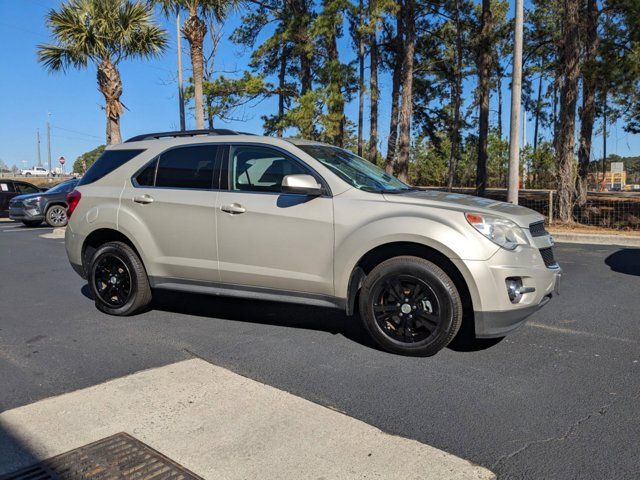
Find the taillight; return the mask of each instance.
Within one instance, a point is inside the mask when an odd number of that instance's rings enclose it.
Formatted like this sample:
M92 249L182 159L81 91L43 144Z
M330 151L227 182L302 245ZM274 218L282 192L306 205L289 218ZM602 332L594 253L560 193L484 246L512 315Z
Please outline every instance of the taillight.
M67 209L67 218L70 218L73 212L77 206L81 198L81 194L78 190L74 190L68 194L66 198L68 206Z

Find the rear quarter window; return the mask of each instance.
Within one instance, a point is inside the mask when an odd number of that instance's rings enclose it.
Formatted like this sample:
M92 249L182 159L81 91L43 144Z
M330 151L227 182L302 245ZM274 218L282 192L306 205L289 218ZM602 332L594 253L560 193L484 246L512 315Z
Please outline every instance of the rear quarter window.
M129 161L144 151L141 149L128 149L126 150L108 150L103 153L86 172L78 183L78 186L90 184L102 178Z

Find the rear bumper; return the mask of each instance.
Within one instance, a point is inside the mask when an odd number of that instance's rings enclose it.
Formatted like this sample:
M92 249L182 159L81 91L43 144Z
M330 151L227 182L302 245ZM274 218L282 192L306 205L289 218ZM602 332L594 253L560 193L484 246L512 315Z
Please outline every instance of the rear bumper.
M528 317L544 306L551 300L553 293L549 293L536 305L531 305L523 308L504 311L498 311L474 312L475 320L475 333L477 338L493 338L502 337L523 325Z

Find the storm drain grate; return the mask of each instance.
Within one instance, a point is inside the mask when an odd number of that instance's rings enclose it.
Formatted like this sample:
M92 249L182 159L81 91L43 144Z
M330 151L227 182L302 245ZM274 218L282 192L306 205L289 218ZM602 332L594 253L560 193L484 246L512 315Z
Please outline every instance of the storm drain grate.
M114 435L49 459L5 476L0 476L0 480L112 480L116 479L139 480L202 480L201 478L140 441L125 433L119 433Z

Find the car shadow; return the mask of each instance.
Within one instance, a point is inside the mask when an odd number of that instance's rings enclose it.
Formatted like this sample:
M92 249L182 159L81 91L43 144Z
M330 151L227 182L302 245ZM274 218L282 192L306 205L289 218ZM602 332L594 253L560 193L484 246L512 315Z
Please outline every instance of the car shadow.
M634 248L625 248L617 251L608 256L605 260L605 264L610 267L612 271L629 275L640 276L640 249Z
M357 316L348 316L341 310L314 306L235 298L166 290L155 290L152 302L148 309L204 317L251 323L322 331L335 335L341 335L354 342L366 347L382 351L372 340ZM472 319L465 318L459 332L447 348L456 352L471 352L485 350L499 343L504 338L490 339L475 339ZM89 299L94 300L90 288L85 284L82 288L82 294Z
M7 478L13 478L8 474L20 469L37 463L41 460L37 455L32 452L30 448L11 431L4 427L0 423L0 478L6 478L3 476L7 475Z

